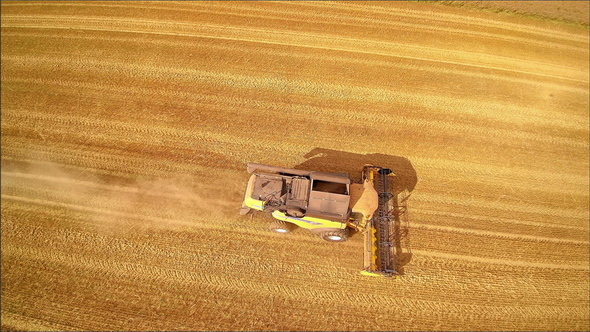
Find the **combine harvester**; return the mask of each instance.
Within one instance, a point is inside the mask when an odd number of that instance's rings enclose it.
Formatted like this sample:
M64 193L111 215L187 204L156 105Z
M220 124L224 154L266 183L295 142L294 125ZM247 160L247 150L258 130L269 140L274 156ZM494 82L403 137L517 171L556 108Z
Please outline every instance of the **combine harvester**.
M399 274L396 256L401 252L399 229L399 216L405 207L399 206L393 188L394 173L390 169L369 165L363 166L361 183L352 183L347 174L339 173L327 173L286 168L252 163L248 163L247 171L252 174L248 182L244 199L240 214L244 215L253 210L268 212L276 219L270 225L270 230L281 233L288 233L297 226L307 229L328 241L339 242L346 241L351 230L358 231L364 234L364 269L360 272L365 275L386 276L395 276Z

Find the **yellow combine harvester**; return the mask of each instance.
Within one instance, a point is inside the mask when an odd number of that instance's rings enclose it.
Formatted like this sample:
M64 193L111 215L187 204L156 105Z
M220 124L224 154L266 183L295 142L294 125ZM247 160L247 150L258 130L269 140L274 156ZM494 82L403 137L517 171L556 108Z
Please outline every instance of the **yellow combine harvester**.
M244 199L240 214L244 215L253 210L269 212L276 220L271 223L270 230L281 233L287 233L297 226L308 229L327 241L340 242L346 241L351 230L362 232L365 239L364 268L361 273L367 275L393 276L398 274L395 252L398 238L396 232L398 228L396 215L399 211L392 187L394 174L390 169L369 165L363 166L361 183L352 183L347 174L339 173L327 173L286 168L252 163L248 163L247 171L252 174L248 182Z

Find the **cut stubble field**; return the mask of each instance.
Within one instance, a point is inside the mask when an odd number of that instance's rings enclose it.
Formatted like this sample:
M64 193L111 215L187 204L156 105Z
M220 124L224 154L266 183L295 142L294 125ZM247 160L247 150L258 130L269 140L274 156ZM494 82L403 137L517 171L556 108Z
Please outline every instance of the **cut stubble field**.
M391 1L382 2L2 2L2 207L1 242L2 258L2 330L589 330L589 69L589 26L441 4ZM412 192L408 202L409 233L404 244L411 255L398 279L362 277L363 236L356 234L346 243L331 244L302 229L285 236L268 231L269 215L238 215L248 175L244 165L251 162L313 170L347 172L358 178L363 162L384 162Z

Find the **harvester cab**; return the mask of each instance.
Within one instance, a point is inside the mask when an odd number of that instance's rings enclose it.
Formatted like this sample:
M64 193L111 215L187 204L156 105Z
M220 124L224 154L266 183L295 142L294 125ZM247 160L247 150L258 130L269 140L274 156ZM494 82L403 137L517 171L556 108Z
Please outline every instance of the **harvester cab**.
M247 170L251 175L248 182L240 214L244 215L253 210L268 212L276 219L270 225L271 230L280 233L288 233L298 226L317 234L324 240L335 242L342 242L347 240L352 229L361 232L364 236L364 268L361 273L367 275L392 276L398 274L394 255L396 235L396 206L392 187L394 173L389 169L367 164L362 170L362 183L352 183L347 174L309 171L252 163L248 163Z

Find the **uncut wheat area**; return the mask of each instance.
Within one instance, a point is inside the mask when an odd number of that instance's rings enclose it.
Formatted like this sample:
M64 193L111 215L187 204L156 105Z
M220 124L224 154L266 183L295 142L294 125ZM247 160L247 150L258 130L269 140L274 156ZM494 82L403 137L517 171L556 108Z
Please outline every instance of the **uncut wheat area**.
M3 330L589 330L589 88L589 25L437 3L396 2L92 2L2 2L1 7L1 214L1 317ZM414 178L408 205L407 260L398 279L361 276L364 238L358 233L343 243L330 243L301 228L286 236L268 231L270 216L261 214L238 215L247 181L246 162L347 173L357 178L363 163L378 159Z

